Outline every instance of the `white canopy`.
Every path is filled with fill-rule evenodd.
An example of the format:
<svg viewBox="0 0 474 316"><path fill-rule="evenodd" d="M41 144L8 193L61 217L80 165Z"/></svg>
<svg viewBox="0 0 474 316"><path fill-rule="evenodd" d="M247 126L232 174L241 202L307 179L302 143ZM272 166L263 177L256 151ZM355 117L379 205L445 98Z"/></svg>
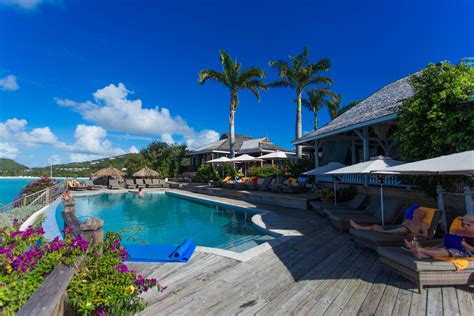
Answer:
<svg viewBox="0 0 474 316"><path fill-rule="evenodd" d="M399 165L404 163L402 161L392 160L392 158L381 156L371 158L371 160L352 165L331 171L324 173L327 175L331 175L354 174L367 174L372 172L376 170L380 170L384 169L388 167L395 166Z"/></svg>
<svg viewBox="0 0 474 316"><path fill-rule="evenodd" d="M228 162L253 162L262 161L264 160L248 155L249 154L246 154L239 156L232 159L229 159Z"/></svg>
<svg viewBox="0 0 474 316"><path fill-rule="evenodd" d="M375 170L383 169L392 166L396 166L404 163L403 162L390 159L392 158L382 156L378 156L371 159L371 160L331 171L324 173L327 175L357 174L367 174ZM382 226L384 226L384 214L383 191L383 186L381 181L380 186L381 212L382 218Z"/></svg>
<svg viewBox="0 0 474 316"><path fill-rule="evenodd" d="M405 164L399 166L384 168L379 168L374 170L375 173L385 173L419 175L455 175L474 176L474 150L462 152L419 161Z"/></svg>
<svg viewBox="0 0 474 316"><path fill-rule="evenodd" d="M274 160L293 159L297 159L299 158L295 155L280 151L277 151L263 155L259 157L261 159L270 160Z"/></svg>
<svg viewBox="0 0 474 316"><path fill-rule="evenodd" d="M217 158L212 160L206 161L206 163L223 163L230 162L230 159L228 157L222 156L224 157Z"/></svg>
<svg viewBox="0 0 474 316"><path fill-rule="evenodd" d="M338 162L331 162L326 165L313 169L310 170L303 173L305 175L322 175L330 171L331 171L345 167L345 165Z"/></svg>

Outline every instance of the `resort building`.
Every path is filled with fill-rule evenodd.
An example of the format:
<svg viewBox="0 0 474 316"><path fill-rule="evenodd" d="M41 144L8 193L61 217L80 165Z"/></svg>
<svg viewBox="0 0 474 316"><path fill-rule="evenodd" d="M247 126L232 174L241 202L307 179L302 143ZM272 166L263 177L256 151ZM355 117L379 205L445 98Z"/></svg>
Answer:
<svg viewBox="0 0 474 316"><path fill-rule="evenodd" d="M223 133L220 138L216 141L203 146L194 150L189 153L191 171L196 171L199 167L202 164L209 160L215 159L223 156L228 157L230 156L230 141L228 133ZM262 156L262 155L277 151L280 151L290 153L292 152L273 143L272 143L268 137L252 138L248 136L235 134L234 147L236 155L247 154L256 157Z"/></svg>
<svg viewBox="0 0 474 316"><path fill-rule="evenodd" d="M395 159L399 158L399 152L393 136L397 123L397 114L404 100L410 98L413 94L413 90L409 80L412 74L385 86L337 117L326 125L303 136L293 141L293 145L303 145L304 151L309 151L314 158L316 167L331 162L338 162L349 165L368 160L372 157L382 155Z"/></svg>

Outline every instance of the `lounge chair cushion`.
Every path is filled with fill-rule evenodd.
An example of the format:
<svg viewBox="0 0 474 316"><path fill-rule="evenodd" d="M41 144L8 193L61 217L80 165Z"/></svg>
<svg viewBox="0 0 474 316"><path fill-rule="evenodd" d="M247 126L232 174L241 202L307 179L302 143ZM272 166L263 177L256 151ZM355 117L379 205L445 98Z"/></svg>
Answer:
<svg viewBox="0 0 474 316"><path fill-rule="evenodd" d="M458 217L454 219L450 227L449 232L451 233L455 233L459 230L462 229L462 217Z"/></svg>
<svg viewBox="0 0 474 316"><path fill-rule="evenodd" d="M378 247L377 250L378 254L403 266L415 271L451 271L455 272L456 268L452 262L443 260L425 259L417 259L413 257L412 253L403 249L399 247ZM474 269L474 261L468 261L469 263L467 269Z"/></svg>
<svg viewBox="0 0 474 316"><path fill-rule="evenodd" d="M425 212L425 216L422 220L422 222L423 222L430 227L432 223L433 219L436 209L432 208L424 207L419 207L418 209L422 210Z"/></svg>
<svg viewBox="0 0 474 316"><path fill-rule="evenodd" d="M385 199L384 202L384 218L386 222L392 222L399 213L399 212L403 205L403 202L399 200L389 199ZM377 218L382 218L382 212L381 207L379 207L374 214Z"/></svg>
<svg viewBox="0 0 474 316"><path fill-rule="evenodd" d="M378 245L380 245L386 242L389 243L395 242L400 242L400 246L403 240L407 238L407 235L387 233L376 232L372 231L368 231L358 230L351 228L349 233L358 239L362 239L365 241Z"/></svg>

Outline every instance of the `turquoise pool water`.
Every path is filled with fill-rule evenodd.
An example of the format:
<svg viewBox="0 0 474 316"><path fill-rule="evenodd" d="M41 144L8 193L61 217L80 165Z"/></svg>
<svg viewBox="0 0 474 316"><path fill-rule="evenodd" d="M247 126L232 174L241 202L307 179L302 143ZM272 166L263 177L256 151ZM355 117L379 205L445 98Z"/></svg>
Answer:
<svg viewBox="0 0 474 316"><path fill-rule="evenodd" d="M18 195L25 186L30 182L34 180L33 178L24 179L0 178L0 206L6 204L11 203Z"/></svg>
<svg viewBox="0 0 474 316"><path fill-rule="evenodd" d="M147 194L142 198L133 193L125 193L123 194L104 194L80 197L76 197L76 215L82 221L90 217L99 217L105 221L104 231L119 231L125 228L140 229L144 231L125 232L124 237L124 242L131 243L137 243L144 242L150 244L178 244L190 236L197 245L202 246L220 248L240 252L275 238L264 234L254 228L250 219L253 214L239 210L232 210L200 203L166 194ZM58 207L56 215L58 223L63 226L61 214L62 204Z"/></svg>

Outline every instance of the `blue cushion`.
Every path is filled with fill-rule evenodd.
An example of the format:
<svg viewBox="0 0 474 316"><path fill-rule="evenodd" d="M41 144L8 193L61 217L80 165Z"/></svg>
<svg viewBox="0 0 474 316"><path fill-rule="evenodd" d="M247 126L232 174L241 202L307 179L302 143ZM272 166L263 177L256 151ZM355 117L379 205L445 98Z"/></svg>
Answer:
<svg viewBox="0 0 474 316"><path fill-rule="evenodd" d="M447 248L455 249L459 250L463 250L462 244L463 236L455 234L446 234L444 238L444 246Z"/></svg>
<svg viewBox="0 0 474 316"><path fill-rule="evenodd" d="M415 210L419 208L419 205L417 204L413 204L406 209L404 215L405 213L405 218L411 220L413 219L413 214Z"/></svg>
<svg viewBox="0 0 474 316"><path fill-rule="evenodd" d="M297 179L297 183L301 184L305 184L307 181L307 177L298 177Z"/></svg>

